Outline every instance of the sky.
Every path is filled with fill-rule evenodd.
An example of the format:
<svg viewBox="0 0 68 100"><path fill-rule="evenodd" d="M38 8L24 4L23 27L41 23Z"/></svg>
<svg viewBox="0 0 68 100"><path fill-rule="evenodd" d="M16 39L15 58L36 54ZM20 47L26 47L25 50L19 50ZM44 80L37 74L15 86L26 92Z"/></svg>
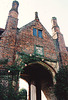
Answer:
<svg viewBox="0 0 68 100"><path fill-rule="evenodd" d="M50 34L52 35L52 29L51 31L52 26L51 23L51 19L52 17L56 17L57 19L58 24L60 28L61 33L63 34L66 46L68 46L68 0L18 0L19 4L19 8L18 11L19 13L18 20L19 18L18 23L18 28L19 28L35 19L35 13L37 10L40 21ZM9 10L11 9L13 0L0 0L0 28L5 28L6 23L8 16Z"/></svg>

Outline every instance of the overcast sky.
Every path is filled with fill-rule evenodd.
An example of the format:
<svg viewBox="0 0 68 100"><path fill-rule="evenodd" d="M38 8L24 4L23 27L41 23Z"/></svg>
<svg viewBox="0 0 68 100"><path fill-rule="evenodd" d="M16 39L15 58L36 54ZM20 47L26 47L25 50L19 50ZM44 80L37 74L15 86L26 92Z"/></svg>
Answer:
<svg viewBox="0 0 68 100"><path fill-rule="evenodd" d="M18 12L19 10L19 15L18 20L19 18L18 26L19 28L33 20L34 20L35 16L35 12L37 11L39 16L39 18L44 27L46 28L48 32L52 35L51 26L52 28L51 22L51 18L55 16L56 18L57 16L57 21L60 28L61 33L63 34L66 46L68 46L68 0L18 0L19 2L19 8ZM12 2L14 0L0 0L0 28L5 28L6 22L8 15L10 8L11 10Z"/></svg>

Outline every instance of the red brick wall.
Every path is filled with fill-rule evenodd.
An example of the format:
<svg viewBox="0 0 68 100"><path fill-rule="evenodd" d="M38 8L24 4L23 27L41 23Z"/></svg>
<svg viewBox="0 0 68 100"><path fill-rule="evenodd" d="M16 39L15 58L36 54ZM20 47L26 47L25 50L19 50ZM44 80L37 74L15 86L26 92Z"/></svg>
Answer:
<svg viewBox="0 0 68 100"><path fill-rule="evenodd" d="M23 51L27 53L32 54L34 53L34 49L35 45L38 45L43 47L44 51L44 55L45 57L50 59L57 60L57 59L59 52L61 52L62 62L66 64L67 62L68 64L68 56L67 56L68 54L66 50L66 47L65 46L63 37L61 33L59 33L57 37L58 39L59 45L59 49L60 51L58 52L55 47L56 45L54 43L53 39L49 34L42 24L41 24L39 20L35 20L26 25L19 30L17 31L18 16L18 12L17 12L14 10L10 10L8 18L6 25L6 28L3 34L2 33L2 37L0 41L0 59L4 59L5 58L9 59L9 63L11 63L15 60L15 56L17 51L21 52ZM38 29L41 29L42 31L42 37L44 38L39 38L38 35ZM33 28L36 28L37 30L37 36L33 36Z"/></svg>
<svg viewBox="0 0 68 100"><path fill-rule="evenodd" d="M51 59L57 59L57 55L56 57L57 51L56 53L54 43L52 38L46 30L41 24L38 20L38 22L34 21L31 23L30 23L24 27L20 29L20 31L17 37L17 51L21 52L24 51L27 53L34 53L34 45L38 45L43 47L44 49L44 56ZM33 28L40 29L42 30L42 34L43 38L39 38L37 34L37 36L33 36Z"/></svg>

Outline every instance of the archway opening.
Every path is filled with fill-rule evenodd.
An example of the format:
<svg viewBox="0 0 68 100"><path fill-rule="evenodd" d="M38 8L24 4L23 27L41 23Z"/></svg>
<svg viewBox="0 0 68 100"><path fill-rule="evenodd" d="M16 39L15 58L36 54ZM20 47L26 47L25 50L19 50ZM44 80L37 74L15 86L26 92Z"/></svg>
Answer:
<svg viewBox="0 0 68 100"><path fill-rule="evenodd" d="M34 64L29 65L22 70L24 70L22 74L21 72L21 78L27 81L29 85L29 100L46 100L47 94L47 89L53 85L53 81L51 72L46 68L48 67L42 66L42 65L38 63L34 63ZM44 94L45 98L46 99L42 99L42 92Z"/></svg>

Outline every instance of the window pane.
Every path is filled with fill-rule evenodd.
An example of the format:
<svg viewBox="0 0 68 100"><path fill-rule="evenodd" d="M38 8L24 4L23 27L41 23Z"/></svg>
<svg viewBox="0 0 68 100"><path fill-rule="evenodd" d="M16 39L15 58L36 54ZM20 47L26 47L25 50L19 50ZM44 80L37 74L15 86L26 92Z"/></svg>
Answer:
<svg viewBox="0 0 68 100"><path fill-rule="evenodd" d="M38 30L38 35L41 39L42 37L42 30Z"/></svg>
<svg viewBox="0 0 68 100"><path fill-rule="evenodd" d="M33 28L33 35L36 36L37 36L37 32L36 28Z"/></svg>

